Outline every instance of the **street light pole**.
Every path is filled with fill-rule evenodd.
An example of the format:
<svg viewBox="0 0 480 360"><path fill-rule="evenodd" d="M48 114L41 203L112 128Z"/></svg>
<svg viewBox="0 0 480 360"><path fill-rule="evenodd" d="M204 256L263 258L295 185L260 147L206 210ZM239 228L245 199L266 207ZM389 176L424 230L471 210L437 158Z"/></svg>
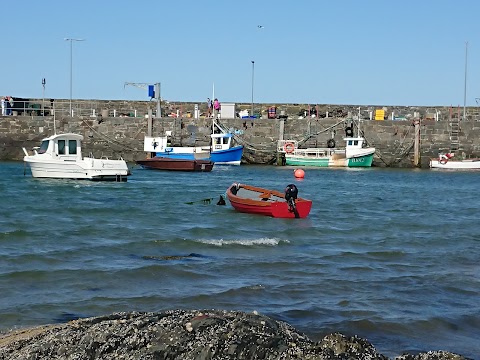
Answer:
<svg viewBox="0 0 480 360"><path fill-rule="evenodd" d="M73 80L73 42L76 41L84 41L84 39L68 38L64 38L65 41L69 41L70 43L70 116L73 117L72 108L72 90L73 84L72 86Z"/></svg>
<svg viewBox="0 0 480 360"><path fill-rule="evenodd" d="M45 106L44 102L45 96L45 91L46 79L44 78L42 78L42 84L43 88L42 97L42 116L46 115L45 114Z"/></svg>
<svg viewBox="0 0 480 360"><path fill-rule="evenodd" d="M251 61L252 65L252 78L251 101L251 115L253 118L254 114L254 62L253 60Z"/></svg>

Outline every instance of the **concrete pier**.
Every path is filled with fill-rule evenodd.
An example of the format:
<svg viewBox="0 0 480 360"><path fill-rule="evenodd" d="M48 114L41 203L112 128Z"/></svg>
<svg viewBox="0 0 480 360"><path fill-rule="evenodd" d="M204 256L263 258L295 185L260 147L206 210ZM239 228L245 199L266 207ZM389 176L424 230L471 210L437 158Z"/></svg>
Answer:
<svg viewBox="0 0 480 360"><path fill-rule="evenodd" d="M279 164L276 148L278 139L290 139L301 141L308 147L325 147L329 139L333 138L337 145L342 145L346 126L360 117L360 129L369 146L374 146L377 150L374 160L374 166L389 167L427 167L430 157L437 157L439 152L447 152L457 145L456 153L466 158L480 157L480 119L476 108L468 109L466 121L458 118L456 112L448 108L437 109L435 113L427 108L395 108L392 120L371 120L368 112L359 113L353 106L336 107L327 112L327 105L317 112L318 116L303 116L293 111L294 106L289 107L285 105L287 118L236 119L219 119L223 126L235 132L236 141L244 145L244 162L255 164ZM56 110L56 132L74 132L84 135L84 153L114 157L121 156L128 161L144 158L143 139L151 130L152 135L160 136L172 130L174 145L208 145L212 119L193 118L188 111L181 117L153 118L152 123L148 123L148 111L154 104L147 102L136 102L125 104L130 108L138 107L135 111L127 112L113 109L118 103L97 101L95 109L89 109L85 106L78 116L70 117L66 114L59 116ZM54 117L23 113L22 116L0 116L0 160L21 160L23 156L22 147L29 149L40 144L41 139L54 133ZM259 106L267 108L269 104Z"/></svg>

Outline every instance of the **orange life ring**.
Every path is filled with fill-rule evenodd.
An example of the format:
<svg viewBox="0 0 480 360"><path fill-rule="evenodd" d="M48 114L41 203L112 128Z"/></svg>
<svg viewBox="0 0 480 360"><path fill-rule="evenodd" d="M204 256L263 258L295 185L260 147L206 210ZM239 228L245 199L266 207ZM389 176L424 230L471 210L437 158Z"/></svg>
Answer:
<svg viewBox="0 0 480 360"><path fill-rule="evenodd" d="M448 158L440 158L439 161L439 163L443 165L447 163L448 162Z"/></svg>
<svg viewBox="0 0 480 360"><path fill-rule="evenodd" d="M295 147L293 143L289 142L284 144L284 149L287 154L290 154L294 152Z"/></svg>

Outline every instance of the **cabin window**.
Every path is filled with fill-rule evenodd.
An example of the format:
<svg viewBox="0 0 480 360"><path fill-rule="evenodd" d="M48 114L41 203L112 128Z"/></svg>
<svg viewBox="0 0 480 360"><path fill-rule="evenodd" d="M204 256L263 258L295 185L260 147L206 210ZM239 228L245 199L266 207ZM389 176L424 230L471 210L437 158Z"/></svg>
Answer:
<svg viewBox="0 0 480 360"><path fill-rule="evenodd" d="M348 145L352 146L350 145L352 145L352 140L348 140Z"/></svg>
<svg viewBox="0 0 480 360"><path fill-rule="evenodd" d="M58 140L58 154L61 155L65 155L65 140Z"/></svg>
<svg viewBox="0 0 480 360"><path fill-rule="evenodd" d="M42 154L46 152L48 148L49 142L48 140L44 140L46 141L42 141L41 145L38 151L39 154Z"/></svg>
<svg viewBox="0 0 480 360"><path fill-rule="evenodd" d="M223 144L228 144L228 138L223 138Z"/></svg>
<svg viewBox="0 0 480 360"><path fill-rule="evenodd" d="M77 154L77 141L75 140L69 140L69 154L73 155Z"/></svg>
<svg viewBox="0 0 480 360"><path fill-rule="evenodd" d="M358 144L358 140L354 140L354 145L357 146Z"/></svg>

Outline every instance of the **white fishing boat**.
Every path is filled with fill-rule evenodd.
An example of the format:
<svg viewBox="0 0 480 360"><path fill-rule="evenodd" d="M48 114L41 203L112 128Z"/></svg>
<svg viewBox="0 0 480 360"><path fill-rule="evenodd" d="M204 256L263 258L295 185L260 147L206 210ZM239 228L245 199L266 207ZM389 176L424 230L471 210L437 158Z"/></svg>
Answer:
<svg viewBox="0 0 480 360"><path fill-rule="evenodd" d="M444 154L440 154L438 158L430 159L430 168L442 169L451 170L480 170L480 158L466 159L454 159L454 153L448 153Z"/></svg>
<svg viewBox="0 0 480 360"><path fill-rule="evenodd" d="M24 158L24 162L29 165L33 177L38 178L79 179L84 179L98 181L127 181L130 171L125 160L121 159L115 160L104 157L100 158L94 158L92 154L83 158L82 154L81 141L84 139L82 135L71 133L66 133L62 134L56 134L43 139L40 147L33 148L33 154L29 154L27 150L23 146Z"/></svg>
<svg viewBox="0 0 480 360"><path fill-rule="evenodd" d="M452 142L451 147L451 151L447 153L440 153L438 158L432 158L429 163L430 167L434 169L457 170L480 170L480 158L465 158L465 153L458 157L455 157L455 153L452 149L458 149L459 144L458 137L458 122L460 117L459 115L456 121L451 123L451 131L450 138ZM464 97L463 120L466 120L466 102L467 60L468 41L465 45L465 68Z"/></svg>

